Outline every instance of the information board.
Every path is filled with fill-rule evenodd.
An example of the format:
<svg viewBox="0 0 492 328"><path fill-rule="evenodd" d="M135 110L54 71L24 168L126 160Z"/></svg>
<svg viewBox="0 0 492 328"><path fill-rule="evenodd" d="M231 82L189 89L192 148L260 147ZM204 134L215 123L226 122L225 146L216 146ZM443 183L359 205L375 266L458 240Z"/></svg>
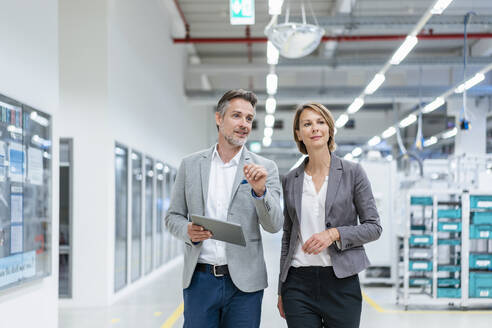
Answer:
<svg viewBox="0 0 492 328"><path fill-rule="evenodd" d="M52 149L50 116L26 105L0 94L0 290L31 280L41 278L51 274L51 217L52 181L51 159Z"/></svg>

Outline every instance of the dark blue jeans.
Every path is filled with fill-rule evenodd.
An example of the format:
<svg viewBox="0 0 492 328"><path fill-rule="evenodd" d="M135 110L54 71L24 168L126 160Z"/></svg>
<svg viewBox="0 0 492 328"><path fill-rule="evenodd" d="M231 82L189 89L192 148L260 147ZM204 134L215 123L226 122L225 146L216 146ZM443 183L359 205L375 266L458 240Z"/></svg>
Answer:
<svg viewBox="0 0 492 328"><path fill-rule="evenodd" d="M195 271L190 286L183 290L184 306L184 328L248 328L258 328L260 324L261 312L261 306L263 295L263 290L250 293L240 291L233 283L229 275L219 277L215 277L212 273Z"/></svg>

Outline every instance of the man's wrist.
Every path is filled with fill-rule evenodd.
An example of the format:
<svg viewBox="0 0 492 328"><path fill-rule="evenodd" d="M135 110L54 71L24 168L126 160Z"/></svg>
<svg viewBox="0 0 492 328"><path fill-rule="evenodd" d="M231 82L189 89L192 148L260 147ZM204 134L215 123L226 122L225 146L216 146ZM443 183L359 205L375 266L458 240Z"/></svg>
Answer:
<svg viewBox="0 0 492 328"><path fill-rule="evenodd" d="M258 197L262 197L264 195L266 188L263 188L263 190L259 192L254 189L253 190L256 196Z"/></svg>
<svg viewBox="0 0 492 328"><path fill-rule="evenodd" d="M265 186L263 190L264 191L260 193L258 192L253 188L251 190L253 198L254 197L258 199L263 199L267 191L266 186Z"/></svg>

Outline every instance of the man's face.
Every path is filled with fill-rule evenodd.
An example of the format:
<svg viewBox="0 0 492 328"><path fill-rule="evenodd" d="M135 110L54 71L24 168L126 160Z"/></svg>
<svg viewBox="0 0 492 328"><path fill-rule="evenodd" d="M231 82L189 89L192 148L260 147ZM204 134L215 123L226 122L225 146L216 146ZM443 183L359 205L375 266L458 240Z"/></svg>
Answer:
<svg viewBox="0 0 492 328"><path fill-rule="evenodd" d="M216 123L219 127L219 137L223 136L228 143L233 146L240 146L244 145L251 130L253 120L255 115L255 111L251 103L241 98L235 98L229 101L229 104L223 117L221 117L219 113L216 113Z"/></svg>

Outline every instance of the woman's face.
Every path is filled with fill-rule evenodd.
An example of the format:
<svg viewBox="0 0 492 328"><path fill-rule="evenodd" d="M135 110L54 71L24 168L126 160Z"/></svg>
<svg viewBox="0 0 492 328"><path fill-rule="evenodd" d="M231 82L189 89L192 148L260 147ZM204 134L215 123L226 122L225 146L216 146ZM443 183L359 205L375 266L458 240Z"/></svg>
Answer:
<svg viewBox="0 0 492 328"><path fill-rule="evenodd" d="M311 109L304 109L300 115L299 124L299 130L296 130L297 136L299 140L303 141L309 154L311 150L317 149L323 147L328 147L327 143L329 139L329 128L328 124L321 114Z"/></svg>

